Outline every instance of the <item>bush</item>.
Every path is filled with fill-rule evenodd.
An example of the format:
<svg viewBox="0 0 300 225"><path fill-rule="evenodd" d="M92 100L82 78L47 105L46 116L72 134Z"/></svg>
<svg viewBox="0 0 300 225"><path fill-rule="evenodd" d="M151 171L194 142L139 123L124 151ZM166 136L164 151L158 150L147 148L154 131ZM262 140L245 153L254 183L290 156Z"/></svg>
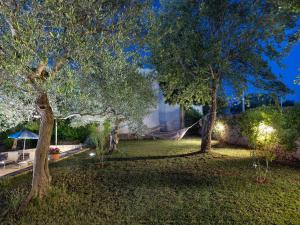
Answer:
<svg viewBox="0 0 300 225"><path fill-rule="evenodd" d="M221 142L225 142L225 136L227 128L227 123L225 123L229 121L224 122L224 121L219 119L215 121L215 124L213 128L213 137Z"/></svg>
<svg viewBox="0 0 300 225"><path fill-rule="evenodd" d="M214 135L217 139L222 141L229 136L231 137L234 129L235 136L242 136L247 138L248 145L253 148L269 150L278 147L278 150L283 151L290 150L294 151L296 147L295 143L300 137L300 104L291 107L287 108L286 107L282 113L278 108L265 106L248 110L243 114L237 116L218 119L214 127ZM241 134L235 129L241 128L242 132Z"/></svg>
<svg viewBox="0 0 300 225"><path fill-rule="evenodd" d="M283 126L282 127L283 131L281 135L280 136L281 140L281 144L284 145L287 150L294 150L296 146L295 142L299 137L300 139L300 104L298 104L293 107L288 109L284 114Z"/></svg>
<svg viewBox="0 0 300 225"><path fill-rule="evenodd" d="M58 128L57 130L58 140L61 141L78 141L82 142L88 137L89 133L89 127L90 125L78 127L75 128L70 126L70 121L68 120L58 120L57 123ZM39 131L39 121L35 120L36 121L30 121L22 125L18 126L19 128L20 126L20 130L24 128L32 132L38 133ZM55 126L53 129L52 136L52 140L54 140L55 132L54 133Z"/></svg>
<svg viewBox="0 0 300 225"><path fill-rule="evenodd" d="M255 149L252 152L253 161L253 165L256 170L256 181L260 183L265 183L266 179L269 169L269 162L275 159L276 155L280 142L280 135L282 131L283 116L281 112L276 108L263 106L264 107L257 108L250 110L246 111L242 116L240 121L240 125L242 130L242 134L248 139L248 143ZM261 158L263 158L265 162L265 165L261 163Z"/></svg>
<svg viewBox="0 0 300 225"><path fill-rule="evenodd" d="M24 124L25 129L26 129L32 132L38 133L39 131L39 121L35 120L36 121L30 121Z"/></svg>
<svg viewBox="0 0 300 225"><path fill-rule="evenodd" d="M281 112L277 108L264 106L258 108L252 109L245 112L242 116L239 122L242 130L242 133L248 140L250 147L261 150L262 154L270 161L274 159L275 155L275 150L280 143L280 138L282 130L283 116Z"/></svg>
<svg viewBox="0 0 300 225"><path fill-rule="evenodd" d="M70 126L70 122L67 120L59 120L58 123L58 140L61 141L61 140L66 141L77 141L84 142L87 137L89 136L90 130L91 125L90 125L79 127L74 128ZM53 132L52 137L54 139L55 132Z"/></svg>
<svg viewBox="0 0 300 225"><path fill-rule="evenodd" d="M103 124L100 126L95 125L91 126L90 131L90 139L94 145L96 149L96 153L100 160L101 160L103 166L104 156L105 150L107 149L109 142L109 137L111 130L111 126L109 120L105 120Z"/></svg>

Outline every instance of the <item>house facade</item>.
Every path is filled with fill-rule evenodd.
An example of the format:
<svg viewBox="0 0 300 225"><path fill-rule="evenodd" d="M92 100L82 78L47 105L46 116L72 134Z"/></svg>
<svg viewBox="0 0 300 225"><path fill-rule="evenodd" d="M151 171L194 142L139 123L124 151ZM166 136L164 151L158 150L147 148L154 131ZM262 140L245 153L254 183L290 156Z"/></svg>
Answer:
<svg viewBox="0 0 300 225"><path fill-rule="evenodd" d="M184 112L179 105L172 105L165 103L162 90L159 87L159 83L154 83L153 86L156 94L157 102L156 106L150 110L150 114L146 115L143 121L145 126L150 130L167 131L172 131L182 129L184 126ZM120 126L119 133L122 134L130 134L129 127L124 124ZM203 110L202 106L193 106L193 108L203 114Z"/></svg>
<svg viewBox="0 0 300 225"><path fill-rule="evenodd" d="M182 113L179 105L171 105L164 102L163 94L159 87L159 86L156 82L153 86L153 87L155 91L157 100L157 103L155 107L151 109L149 114L145 116L144 121L143 119L144 124L149 130L158 129L162 131L168 131L181 129L181 125L184 118L182 118ZM120 134L126 134L130 133L129 128L125 125L121 125L119 131Z"/></svg>

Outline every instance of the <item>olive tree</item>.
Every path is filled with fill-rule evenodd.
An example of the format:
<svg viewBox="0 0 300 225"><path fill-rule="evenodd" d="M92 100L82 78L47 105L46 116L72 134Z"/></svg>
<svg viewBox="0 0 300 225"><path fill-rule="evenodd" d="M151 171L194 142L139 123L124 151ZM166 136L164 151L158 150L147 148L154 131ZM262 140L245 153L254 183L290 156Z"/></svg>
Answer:
<svg viewBox="0 0 300 225"><path fill-rule="evenodd" d="M239 95L250 84L277 94L283 94L290 91L277 77L272 71L268 62L272 61L279 62L280 58L286 53L290 46L290 40L295 36L296 32L285 32L297 28L297 13L282 10L271 1L251 1L241 0L237 1L221 0L199 0L197 1L163 1L160 11L156 15L151 17L153 22L151 23L149 41L153 55L153 63L158 71L158 78L164 93L166 100L172 103L177 103L189 106L193 103L203 104L208 103L210 107L206 125L206 130L202 135L201 152L207 152L211 147L211 136L217 110L217 96L225 86L231 86Z"/></svg>
<svg viewBox="0 0 300 225"><path fill-rule="evenodd" d="M136 17L144 6L140 1L122 2L101 1L59 0L33 1L22 0L18 1L9 0L0 2L0 70L2 75L0 79L1 90L8 96L14 95L21 99L27 96L34 98L34 103L40 119L39 137L34 162L32 188L27 202L33 197L43 197L49 188L51 179L48 166L48 152L54 120L54 109L63 114L70 112L75 108L62 108L69 105L68 100L71 94L77 96L71 96L79 101L73 104L82 109L85 100L92 96L93 92L87 93L81 90L83 80L89 77L99 69L98 62L93 60L96 55L100 61L107 61L106 55L101 55L101 49L112 50L110 54L114 55L113 47L117 45L124 47L129 40L134 41L135 33L140 31L137 27ZM106 111L106 108L101 108L101 104L95 103L101 113ZM17 89L18 93L14 93Z"/></svg>

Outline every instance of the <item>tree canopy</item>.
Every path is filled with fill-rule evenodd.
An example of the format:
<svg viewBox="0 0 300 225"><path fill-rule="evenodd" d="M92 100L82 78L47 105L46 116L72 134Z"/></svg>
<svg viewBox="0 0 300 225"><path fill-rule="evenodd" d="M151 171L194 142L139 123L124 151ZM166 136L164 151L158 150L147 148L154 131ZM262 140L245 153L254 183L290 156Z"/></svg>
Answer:
<svg viewBox="0 0 300 225"><path fill-rule="evenodd" d="M150 39L155 41L150 44L153 51L153 63L157 69L160 83L167 101L187 105L194 103L201 103L210 102L211 108L207 134L210 135L216 111L216 96L225 85L233 88L239 95L250 84L259 88L281 95L290 91L277 77L272 71L269 65L270 61L278 61L288 50L293 39L297 32L286 32L297 28L297 13L289 12L282 10L275 4L270 1L246 1L201 0L197 1L164 1L160 11L157 16L153 16L154 20Z"/></svg>
<svg viewBox="0 0 300 225"><path fill-rule="evenodd" d="M37 1L19 0L0 1L0 69L1 75L0 82L3 99L10 96L28 106L35 104L36 110L41 119L39 135L34 165L32 189L29 195L28 200L35 196L43 198L49 187L51 179L48 168L48 153L53 125L54 115L67 115L71 113L89 113L106 114L112 111L121 112L126 116L135 118L137 111L131 112L135 103L139 101L146 107L146 103L151 97L151 92L147 93L145 101L141 95L138 101L133 98L146 92L135 93L131 76L137 79L136 69L137 65L135 56L128 54L123 50L139 39L141 30L139 23L141 13L149 2L132 1L128 2L124 1L117 2L105 1L55 0ZM141 82L146 85L151 84L145 76ZM24 109L18 111L20 107L15 107L16 112L21 113ZM102 101L108 96L112 96L106 102ZM151 90L147 86L144 90ZM140 112L147 112L146 108ZM122 89L117 91L119 85Z"/></svg>

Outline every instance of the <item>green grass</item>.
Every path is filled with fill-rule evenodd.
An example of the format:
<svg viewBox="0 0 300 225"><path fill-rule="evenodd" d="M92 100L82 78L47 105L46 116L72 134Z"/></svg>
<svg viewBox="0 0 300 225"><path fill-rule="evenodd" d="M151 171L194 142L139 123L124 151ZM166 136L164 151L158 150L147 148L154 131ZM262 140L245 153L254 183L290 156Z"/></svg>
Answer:
<svg viewBox="0 0 300 225"><path fill-rule="evenodd" d="M179 142L173 141L134 141L122 142L118 153L112 155L103 170L94 158L89 158L88 151L51 165L51 172L53 176L53 188L44 201L35 201L20 215L16 216L14 211L19 201L29 192L31 175L27 174L0 181L0 212L9 209L8 213L0 224L39 224L55 225L66 224L103 224L107 225L130 224L206 224L300 224L300 170L284 166L272 165L270 175L266 184L256 184L249 151L244 149L219 148L206 155L195 155L183 157L178 157L174 155L198 151L200 142L195 139L187 139ZM131 159L126 161L113 161L115 158ZM162 158L156 160L155 155ZM146 161L143 157L150 157Z"/></svg>
<svg viewBox="0 0 300 225"><path fill-rule="evenodd" d="M200 140L194 139L183 139L180 141L158 140L157 141L151 140L126 141L121 143L118 151L111 156L107 156L110 158L123 158L144 157L167 156L174 156L180 154L187 154L192 153L200 149Z"/></svg>

